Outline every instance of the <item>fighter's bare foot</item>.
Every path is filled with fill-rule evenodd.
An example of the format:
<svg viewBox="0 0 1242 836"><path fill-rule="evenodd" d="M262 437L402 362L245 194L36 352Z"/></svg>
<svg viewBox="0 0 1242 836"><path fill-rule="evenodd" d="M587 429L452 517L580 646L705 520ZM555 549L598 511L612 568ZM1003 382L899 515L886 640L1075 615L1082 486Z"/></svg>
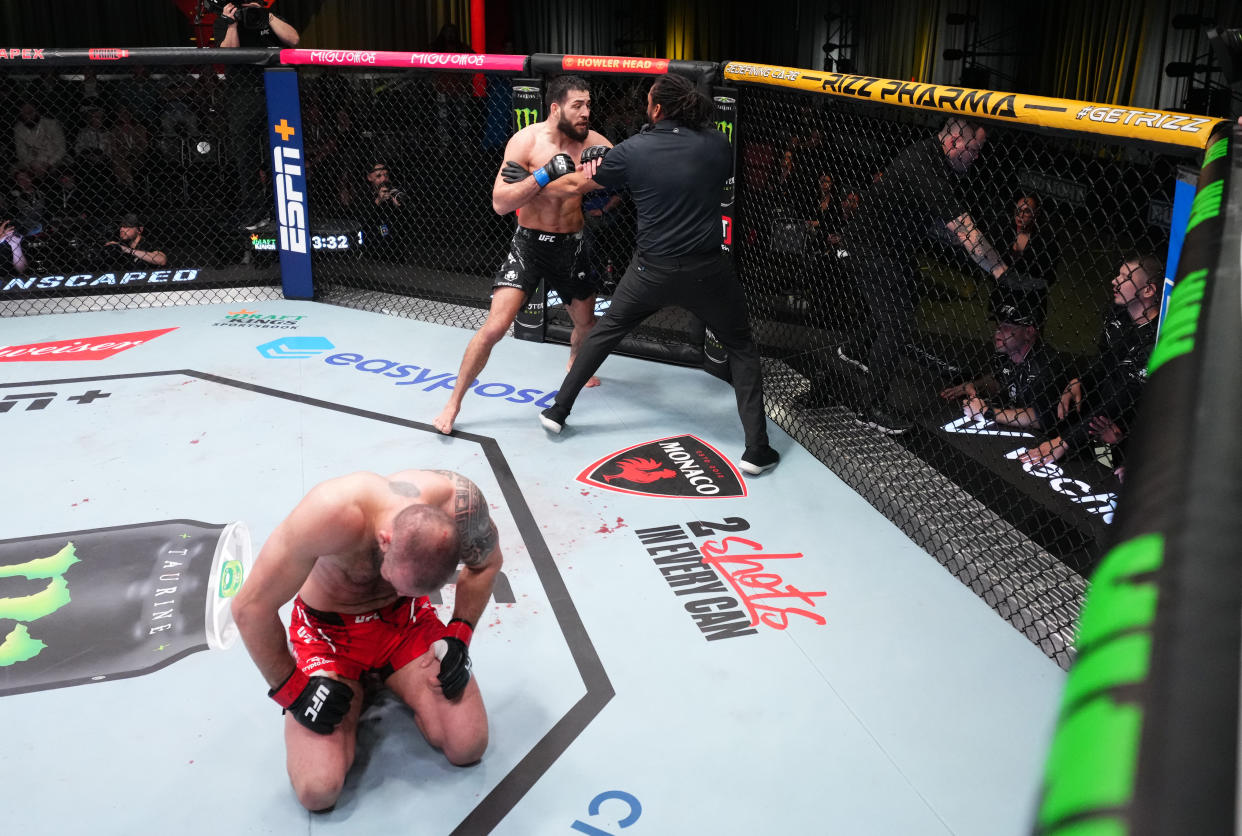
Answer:
<svg viewBox="0 0 1242 836"><path fill-rule="evenodd" d="M596 376L592 376L585 385L585 388L590 388L599 386L601 383L600 379ZM566 369L569 371L572 367L573 361L571 360L567 365Z"/></svg>
<svg viewBox="0 0 1242 836"><path fill-rule="evenodd" d="M439 415L433 420L433 424L438 431L444 434L451 434L454 422L460 408L450 406L446 406Z"/></svg>

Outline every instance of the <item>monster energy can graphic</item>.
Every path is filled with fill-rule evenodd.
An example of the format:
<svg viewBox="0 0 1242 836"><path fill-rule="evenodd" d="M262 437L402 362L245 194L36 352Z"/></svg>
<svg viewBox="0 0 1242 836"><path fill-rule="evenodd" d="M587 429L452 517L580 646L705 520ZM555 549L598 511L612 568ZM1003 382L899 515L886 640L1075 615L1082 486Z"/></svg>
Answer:
<svg viewBox="0 0 1242 836"><path fill-rule="evenodd" d="M229 606L251 564L251 543L244 523L214 525L188 520L171 520L0 541L0 696L135 676L155 671L199 650L229 648L238 636Z"/></svg>
<svg viewBox="0 0 1242 836"><path fill-rule="evenodd" d="M542 95L538 80L526 79L514 79L514 85L512 89L512 105L514 113L514 133L542 120Z"/></svg>

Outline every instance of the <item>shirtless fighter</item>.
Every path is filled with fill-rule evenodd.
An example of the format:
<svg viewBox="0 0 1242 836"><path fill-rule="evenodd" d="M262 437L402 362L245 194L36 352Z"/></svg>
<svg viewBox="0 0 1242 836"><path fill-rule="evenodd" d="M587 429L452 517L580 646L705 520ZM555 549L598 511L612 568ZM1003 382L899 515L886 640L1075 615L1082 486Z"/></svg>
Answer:
<svg viewBox="0 0 1242 836"><path fill-rule="evenodd" d="M387 477L361 471L316 485L268 537L231 610L248 651L271 688L269 695L284 709L287 770L298 799L309 811L326 810L335 804L354 758L357 726L363 703L360 678L372 671L413 709L415 721L425 738L456 766L478 762L488 743L487 717L478 684L471 678L468 648L473 630L486 605L503 559L484 496L470 480L451 471L405 470ZM445 626L426 597L450 581L459 562L463 564L457 581L453 617ZM292 598L294 606L287 639L277 610Z"/></svg>
<svg viewBox="0 0 1242 836"><path fill-rule="evenodd" d="M466 348L454 388L444 408L432 423L441 433L451 433L464 396L486 364L493 347L505 336L541 278L564 300L572 322L570 365L595 321L594 308L596 287L587 277L587 254L584 247L582 197L577 188L586 180L575 164L600 155L596 147L611 148L611 142L589 128L590 98L588 83L578 76L558 76L549 84L547 95L549 113L545 120L519 130L506 145L504 164L496 176L493 191L493 210L501 216L517 210L518 224L508 256L496 274L489 316ZM599 385L599 380L593 377L586 386Z"/></svg>

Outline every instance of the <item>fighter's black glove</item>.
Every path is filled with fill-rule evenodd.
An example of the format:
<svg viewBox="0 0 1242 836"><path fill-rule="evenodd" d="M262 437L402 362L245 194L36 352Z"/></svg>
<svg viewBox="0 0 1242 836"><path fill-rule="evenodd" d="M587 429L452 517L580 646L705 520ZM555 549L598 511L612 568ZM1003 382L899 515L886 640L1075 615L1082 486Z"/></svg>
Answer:
<svg viewBox="0 0 1242 836"><path fill-rule="evenodd" d="M530 172L517 162L511 161L506 161L501 171L501 176L505 183L511 184L519 182L530 176Z"/></svg>
<svg viewBox="0 0 1242 836"><path fill-rule="evenodd" d="M269 696L290 713L296 721L317 734L326 735L332 733L347 713L354 693L348 684L328 677L319 675L309 677L296 666L282 685L269 691Z"/></svg>
<svg viewBox="0 0 1242 836"><path fill-rule="evenodd" d="M546 186L552 181L560 177L575 171L575 163L569 155L564 153L558 153L542 167L533 171L533 176L541 188Z"/></svg>
<svg viewBox="0 0 1242 836"><path fill-rule="evenodd" d="M470 679L471 664L468 653L468 647L473 631L472 625L464 619L454 618L447 624L447 632L441 639L445 644L444 652L440 658L440 672L438 676L446 699L453 700L460 696Z"/></svg>
<svg viewBox="0 0 1242 836"><path fill-rule="evenodd" d="M592 161L603 158L608 152L610 148L604 145L594 145L583 149L580 159L580 163L584 165Z"/></svg>

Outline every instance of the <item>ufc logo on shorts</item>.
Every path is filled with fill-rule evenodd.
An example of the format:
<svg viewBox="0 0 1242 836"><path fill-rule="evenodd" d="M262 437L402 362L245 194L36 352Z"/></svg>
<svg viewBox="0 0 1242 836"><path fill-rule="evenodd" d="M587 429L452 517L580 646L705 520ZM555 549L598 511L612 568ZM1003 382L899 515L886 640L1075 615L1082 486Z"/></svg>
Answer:
<svg viewBox="0 0 1242 836"><path fill-rule="evenodd" d="M371 613L365 615L355 616L354 620L356 624L364 623L379 619L379 613Z"/></svg>
<svg viewBox="0 0 1242 836"><path fill-rule="evenodd" d="M322 708L329 693L327 686L321 684L317 688L312 698L312 703L304 710L304 715L308 717L313 721L317 721L319 712Z"/></svg>
<svg viewBox="0 0 1242 836"><path fill-rule="evenodd" d="M551 242L555 242L555 236L551 235L543 234L538 235L538 241Z"/></svg>
<svg viewBox="0 0 1242 836"><path fill-rule="evenodd" d="M298 636L305 641L312 641L312 635L306 627L300 626L297 631Z"/></svg>
<svg viewBox="0 0 1242 836"><path fill-rule="evenodd" d="M305 195L294 187L293 177L302 175L299 149L278 145L273 148L273 165L281 248L290 252L307 253L307 235Z"/></svg>

